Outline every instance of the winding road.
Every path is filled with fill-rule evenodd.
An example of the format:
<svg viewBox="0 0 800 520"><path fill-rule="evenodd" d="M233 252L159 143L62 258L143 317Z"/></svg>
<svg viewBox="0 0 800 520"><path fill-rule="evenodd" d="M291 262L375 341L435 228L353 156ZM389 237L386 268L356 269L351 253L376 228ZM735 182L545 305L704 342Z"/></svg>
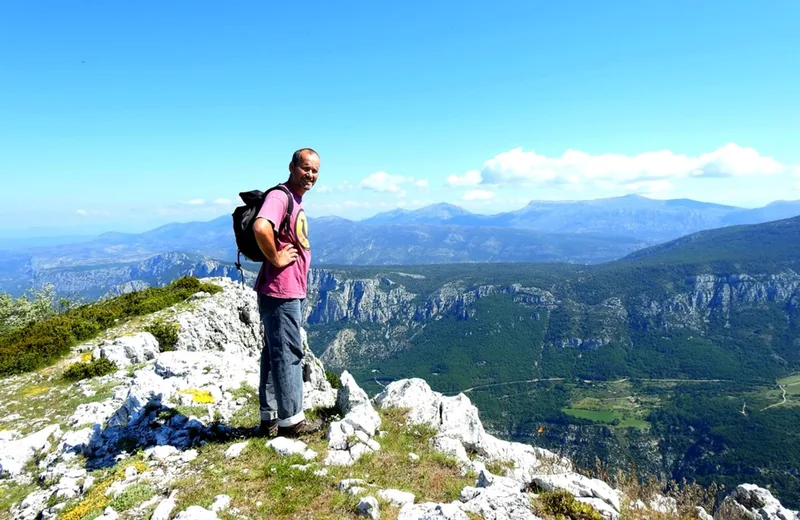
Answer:
<svg viewBox="0 0 800 520"><path fill-rule="evenodd" d="M786 398L786 387L783 385L778 384L779 388L781 389L783 393L781 402L770 405L762 409L761 411L764 411L769 409L786 403L787 399Z"/></svg>

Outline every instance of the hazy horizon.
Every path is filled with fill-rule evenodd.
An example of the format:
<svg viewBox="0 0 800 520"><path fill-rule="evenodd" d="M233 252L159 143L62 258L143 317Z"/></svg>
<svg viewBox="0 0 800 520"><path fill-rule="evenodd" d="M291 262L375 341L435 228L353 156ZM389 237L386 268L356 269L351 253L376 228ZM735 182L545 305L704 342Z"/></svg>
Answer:
<svg viewBox="0 0 800 520"><path fill-rule="evenodd" d="M169 224L184 224L192 222L207 222L224 217L230 217L230 211L205 218L190 218L170 220L166 220L155 225L142 227L110 227L106 226L86 227L37 227L13 229L0 228L0 240L7 242L33 238L50 239L73 238L77 240L95 237L102 234L114 232L129 233L143 233ZM401 207L378 209L373 213L355 219L336 214L328 213L309 217L312 221L317 218L332 217L338 217L356 221L361 221L398 209L409 211L440 204L446 204L459 207L477 215L490 216L521 209L531 203L538 202L546 203L551 202L572 203L626 197L624 196L586 199L543 200L533 199L516 207L499 209L486 206L476 211L468 209L461 204L446 202L432 202L427 204L410 207ZM761 206L734 206L741 209L757 209L771 204L785 202L800 202L800 199L792 200L784 200L778 199ZM679 200L684 199L654 199L640 195L630 194L640 197L658 201ZM688 199L696 202L714 204L719 203L692 199Z"/></svg>

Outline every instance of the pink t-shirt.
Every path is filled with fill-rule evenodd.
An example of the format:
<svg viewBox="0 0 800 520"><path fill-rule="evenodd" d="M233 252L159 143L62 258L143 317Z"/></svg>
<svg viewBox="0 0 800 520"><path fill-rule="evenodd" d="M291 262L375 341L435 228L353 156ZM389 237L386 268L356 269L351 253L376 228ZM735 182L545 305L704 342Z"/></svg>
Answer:
<svg viewBox="0 0 800 520"><path fill-rule="evenodd" d="M289 189L294 201L293 210L290 221L290 231L288 235L279 232L280 225L286 213L288 205L287 195L282 190L274 190L268 194L256 218L265 218L271 222L275 231L276 247L278 251L290 243L294 245L298 253L296 260L291 264L283 268L277 268L268 261L263 262L255 284L255 291L278 298L306 298L307 278L311 257L310 243L308 237L308 224L302 203L302 198ZM288 187L284 182L283 186Z"/></svg>

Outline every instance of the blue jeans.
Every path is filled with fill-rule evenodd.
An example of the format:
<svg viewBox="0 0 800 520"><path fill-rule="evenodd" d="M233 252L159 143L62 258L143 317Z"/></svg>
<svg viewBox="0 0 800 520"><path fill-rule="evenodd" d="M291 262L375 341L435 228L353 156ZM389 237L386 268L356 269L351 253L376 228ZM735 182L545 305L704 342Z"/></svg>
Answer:
<svg viewBox="0 0 800 520"><path fill-rule="evenodd" d="M260 416L261 420L278 420L278 425L284 427L294 425L305 418L302 405L303 395L303 381L302 362L304 355L300 329L302 318L302 299L279 299L259 293L258 300L260 315L264 330L264 345L261 356L259 392Z"/></svg>

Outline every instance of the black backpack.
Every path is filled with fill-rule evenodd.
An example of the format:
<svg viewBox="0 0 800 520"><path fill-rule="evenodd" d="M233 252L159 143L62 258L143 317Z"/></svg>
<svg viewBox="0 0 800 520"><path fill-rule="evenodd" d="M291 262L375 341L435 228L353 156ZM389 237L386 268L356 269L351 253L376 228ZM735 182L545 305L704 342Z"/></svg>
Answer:
<svg viewBox="0 0 800 520"><path fill-rule="evenodd" d="M233 228L238 251L237 256L236 266L243 278L240 261L242 256L254 262L262 263L267 261L256 241L253 226L257 216L263 204L267 194L274 190L280 190L287 194L288 200L287 211L278 229L279 233L288 234L290 230L290 219L293 212L293 198L286 187L282 185L276 185L264 192L257 190L238 193L245 205L236 208L233 213Z"/></svg>

